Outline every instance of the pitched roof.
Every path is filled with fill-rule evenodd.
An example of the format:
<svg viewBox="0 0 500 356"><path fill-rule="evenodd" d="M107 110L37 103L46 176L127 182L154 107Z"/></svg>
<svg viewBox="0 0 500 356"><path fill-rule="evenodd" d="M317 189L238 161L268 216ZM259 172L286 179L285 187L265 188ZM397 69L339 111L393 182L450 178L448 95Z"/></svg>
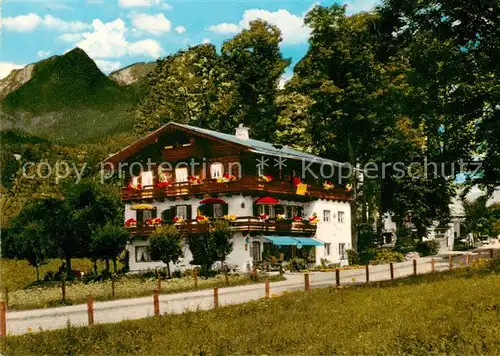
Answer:
<svg viewBox="0 0 500 356"><path fill-rule="evenodd" d="M138 140L117 153L107 158L104 162L117 163L130 157L136 152L154 142L154 139L159 136L169 128L177 128L209 138L237 145L257 154L275 156L289 159L306 160L304 161L339 166L344 166L346 164L296 150L286 146L281 146L253 139L243 139L239 138L234 135L219 132L179 123L169 122L158 129Z"/></svg>

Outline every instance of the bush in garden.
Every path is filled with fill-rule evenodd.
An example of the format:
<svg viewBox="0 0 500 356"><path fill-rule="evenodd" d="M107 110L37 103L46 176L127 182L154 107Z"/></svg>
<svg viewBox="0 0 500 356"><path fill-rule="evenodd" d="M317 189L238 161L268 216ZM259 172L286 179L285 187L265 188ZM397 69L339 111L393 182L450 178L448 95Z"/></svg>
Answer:
<svg viewBox="0 0 500 356"><path fill-rule="evenodd" d="M305 259L297 258L292 258L288 263L288 267L290 271L300 271L306 269L307 269L307 262Z"/></svg>
<svg viewBox="0 0 500 356"><path fill-rule="evenodd" d="M359 265L360 263L360 258L359 254L356 250L350 249L349 249L345 252L347 253L348 263L350 266Z"/></svg>
<svg viewBox="0 0 500 356"><path fill-rule="evenodd" d="M175 226L168 226L164 227L158 227L152 235L148 238L150 255L153 260L160 260L166 264L167 274L170 278L170 262L175 264L183 256L182 245L183 236Z"/></svg>
<svg viewBox="0 0 500 356"><path fill-rule="evenodd" d="M423 241L418 243L416 247L416 251L422 256L427 256L436 255L439 251L439 247L440 247L439 243L433 240L426 240L428 241Z"/></svg>
<svg viewBox="0 0 500 356"><path fill-rule="evenodd" d="M394 250L403 254L410 252L416 251L417 244L416 240L411 237L407 236L405 237L398 237L395 244Z"/></svg>
<svg viewBox="0 0 500 356"><path fill-rule="evenodd" d="M399 252L391 250L392 249L379 249L378 251L377 249L375 256L370 262L371 265L384 264L394 262L403 262L405 258L403 254Z"/></svg>

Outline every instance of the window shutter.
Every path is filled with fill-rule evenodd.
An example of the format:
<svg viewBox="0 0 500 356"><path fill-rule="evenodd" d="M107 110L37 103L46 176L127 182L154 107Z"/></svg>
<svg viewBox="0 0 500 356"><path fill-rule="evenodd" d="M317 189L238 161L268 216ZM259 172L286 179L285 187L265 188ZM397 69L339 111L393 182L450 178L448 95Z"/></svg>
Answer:
<svg viewBox="0 0 500 356"><path fill-rule="evenodd" d="M136 210L136 215L137 225L142 224L143 220L144 220L143 215L143 211L139 210Z"/></svg>
<svg viewBox="0 0 500 356"><path fill-rule="evenodd" d="M253 204L253 214L255 217L259 216L258 204L257 206L257 204Z"/></svg>
<svg viewBox="0 0 500 356"><path fill-rule="evenodd" d="M278 214L284 214L285 212L285 207L282 205L276 205L275 208L275 213Z"/></svg>
<svg viewBox="0 0 500 356"><path fill-rule="evenodd" d="M187 209L187 215L186 220L192 220L192 205L186 205Z"/></svg>
<svg viewBox="0 0 500 356"><path fill-rule="evenodd" d="M162 219L166 222L171 222L173 219L171 215L172 209L171 208L164 210L162 213Z"/></svg>
<svg viewBox="0 0 500 356"><path fill-rule="evenodd" d="M152 217L154 220L157 216L157 210L152 210Z"/></svg>
<svg viewBox="0 0 500 356"><path fill-rule="evenodd" d="M228 204L223 204L223 213L224 215L228 215Z"/></svg>

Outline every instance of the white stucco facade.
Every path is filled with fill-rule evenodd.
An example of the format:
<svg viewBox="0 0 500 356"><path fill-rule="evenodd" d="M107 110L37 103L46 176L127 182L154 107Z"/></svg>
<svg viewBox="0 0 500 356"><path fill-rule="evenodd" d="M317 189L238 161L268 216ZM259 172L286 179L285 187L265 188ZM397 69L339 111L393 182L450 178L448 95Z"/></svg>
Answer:
<svg viewBox="0 0 500 356"><path fill-rule="evenodd" d="M321 264L321 259L325 259L332 263L347 264L347 256L345 252L351 248L351 223L350 206L348 202L321 200L306 202L280 201L280 205L298 205L304 208L304 219L316 212L320 221L317 226L316 234L311 236L325 244L316 248L316 265ZM231 267L235 267L242 272L251 269L254 257L252 248L258 243L260 247L261 259L267 256L262 256L264 240L263 236L253 236L249 235L243 236L242 232L237 232L233 240L233 251L228 257L226 262ZM147 237L135 237L127 246L129 253L129 266L131 271L137 271L165 267L165 264L159 261L144 261L140 255L148 246ZM220 196L228 203L228 214L234 214L238 217L245 217L254 216L253 203L257 197L238 195ZM196 217L200 199L193 197L187 200L179 198L175 201L167 200L162 202L156 201L150 204L156 206L157 216L161 216L161 212L177 205L186 205L191 206L191 214L192 218ZM192 267L189 262L193 259L187 245L183 246L184 257L175 265L171 265L171 271L188 269ZM132 204L125 204L125 221L131 218L136 218L136 211L131 209Z"/></svg>

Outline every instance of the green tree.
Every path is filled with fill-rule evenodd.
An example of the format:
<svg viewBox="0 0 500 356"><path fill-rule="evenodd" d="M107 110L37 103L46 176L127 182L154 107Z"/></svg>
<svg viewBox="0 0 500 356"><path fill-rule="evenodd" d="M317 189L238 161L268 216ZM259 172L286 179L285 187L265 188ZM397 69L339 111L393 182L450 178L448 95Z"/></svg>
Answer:
<svg viewBox="0 0 500 356"><path fill-rule="evenodd" d="M115 274L117 271L117 257L123 252L130 237L129 231L123 227L114 225L108 222L105 226L94 231L89 247L91 255L95 258L104 260L106 264L106 270L110 272L110 267L109 260L113 261L113 267Z"/></svg>
<svg viewBox="0 0 500 356"><path fill-rule="evenodd" d="M167 265L167 273L170 278L170 262L175 263L183 256L182 247L183 236L175 226L167 226L163 227L157 227L156 231L148 238L150 255L153 260L160 260Z"/></svg>
<svg viewBox="0 0 500 356"><path fill-rule="evenodd" d="M54 250L53 241L51 241L43 225L39 222L35 221L28 224L16 237L17 259L18 258L27 260L31 266L35 267L37 280L38 282L40 280L39 267L48 263L48 259L54 256Z"/></svg>
<svg viewBox="0 0 500 356"><path fill-rule="evenodd" d="M221 52L222 60L230 86L231 100L227 118L231 124L229 129L233 129L241 122L251 129L252 137L272 143L278 112L276 100L279 89L279 82L286 67L290 64L290 60L283 58L279 46L282 40L280 30L275 26L261 20L250 22L250 28L242 31L233 38L223 44Z"/></svg>
<svg viewBox="0 0 500 356"><path fill-rule="evenodd" d="M214 228L210 233L211 240L213 238L215 249L215 256L221 264L221 268L223 268L227 257L233 250L233 244L232 240L234 237L234 232L228 222L224 221L216 221Z"/></svg>

